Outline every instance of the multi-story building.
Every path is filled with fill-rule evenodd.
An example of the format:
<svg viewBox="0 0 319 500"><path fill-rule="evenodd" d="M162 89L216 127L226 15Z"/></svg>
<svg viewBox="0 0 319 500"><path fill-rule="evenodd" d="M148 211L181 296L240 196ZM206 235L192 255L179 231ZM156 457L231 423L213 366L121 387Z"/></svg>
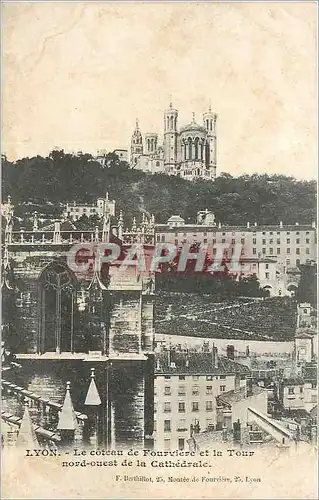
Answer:
<svg viewBox="0 0 319 500"><path fill-rule="evenodd" d="M284 225L282 221L277 225L259 225L255 222L252 226L249 222L242 226L235 226L216 224L214 216L210 211L199 212L196 224L186 224L184 219L177 215L172 216L165 224L156 224L155 228L156 236L156 242L168 242L180 247L185 243L192 244L199 243L210 248L214 256L217 252L217 247L224 246L224 258L231 260L236 248L241 245L240 259L250 265L251 273L256 274L261 281L263 287L267 287L272 294L281 295L286 290L295 289L297 284L298 265L316 261L316 228L315 223L309 224Z"/></svg>
<svg viewBox="0 0 319 500"><path fill-rule="evenodd" d="M115 216L115 200L109 200L108 194L107 192L105 198L98 198L95 204L76 204L76 202L73 204L67 204L62 216L69 217L73 220L77 220L84 215L88 217L95 215L99 217L108 216Z"/></svg>
<svg viewBox="0 0 319 500"><path fill-rule="evenodd" d="M105 149L99 149L94 159L95 160L100 163L102 167L108 167L109 158L108 157L109 152ZM116 149L111 153L118 156L119 160L124 162L128 162L128 150L126 149Z"/></svg>
<svg viewBox="0 0 319 500"><path fill-rule="evenodd" d="M176 175L184 178L190 180L201 178L208 179L215 179L216 175L217 161L217 140L216 129L217 115L210 109L203 114L203 125L196 123L194 113L192 122L182 128L178 129L178 110L173 108L171 102L169 107L164 113L164 133L163 144L159 144L157 133L146 133L144 142L137 119L136 126L131 139L131 155L130 162L132 167L147 171L154 173L159 172L163 172L169 175Z"/></svg>
<svg viewBox="0 0 319 500"><path fill-rule="evenodd" d="M184 449L187 441L193 428L204 430L216 428L217 420L217 412L216 397L221 394L246 389L246 379L250 377L250 372L248 368L227 357L219 356L215 346L211 351L203 352L190 352L170 349L164 350L156 355L154 389L154 447L158 449Z"/></svg>

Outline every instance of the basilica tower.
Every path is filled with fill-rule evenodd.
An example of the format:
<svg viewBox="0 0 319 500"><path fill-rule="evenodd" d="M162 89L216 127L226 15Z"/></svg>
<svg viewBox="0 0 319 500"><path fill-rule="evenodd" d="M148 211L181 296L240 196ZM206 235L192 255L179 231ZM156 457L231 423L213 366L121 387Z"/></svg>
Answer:
<svg viewBox="0 0 319 500"><path fill-rule="evenodd" d="M206 161L206 165L208 165L211 171L211 178L214 179L216 178L217 158L217 139L216 130L217 114L213 113L210 106L209 110L203 114L203 124L207 131L207 138Z"/></svg>
<svg viewBox="0 0 319 500"><path fill-rule="evenodd" d="M140 132L138 119L136 119L136 127L132 135L131 142L131 154L130 163L132 167L136 166L139 156L143 154L143 141L141 132Z"/></svg>
<svg viewBox="0 0 319 500"><path fill-rule="evenodd" d="M178 110L173 108L171 102L169 108L169 109L164 112L164 167L165 173L170 174L176 174L176 169L178 161L178 133L177 128Z"/></svg>

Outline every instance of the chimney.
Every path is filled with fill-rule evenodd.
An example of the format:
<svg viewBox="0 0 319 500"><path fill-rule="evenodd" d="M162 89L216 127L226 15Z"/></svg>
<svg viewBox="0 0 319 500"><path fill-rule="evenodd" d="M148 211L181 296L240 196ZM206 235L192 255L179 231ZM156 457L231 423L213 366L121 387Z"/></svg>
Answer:
<svg viewBox="0 0 319 500"><path fill-rule="evenodd" d="M249 397L253 395L253 391L252 384L253 381L252 378L248 378L247 380L246 378L246 391L247 397Z"/></svg>
<svg viewBox="0 0 319 500"><path fill-rule="evenodd" d="M235 376L235 384L234 391L237 392L240 390L240 375L236 373Z"/></svg>
<svg viewBox="0 0 319 500"><path fill-rule="evenodd" d="M213 352L212 350L213 356L213 368L218 368L218 350L216 346L214 344L213 347Z"/></svg>
<svg viewBox="0 0 319 500"><path fill-rule="evenodd" d="M294 224L297 226L299 226L299 223L297 222Z"/></svg>
<svg viewBox="0 0 319 500"><path fill-rule="evenodd" d="M255 221L254 226L257 226L257 222L256 223Z"/></svg>
<svg viewBox="0 0 319 500"><path fill-rule="evenodd" d="M284 227L283 226L283 222L281 220L280 222L280 228Z"/></svg>
<svg viewBox="0 0 319 500"><path fill-rule="evenodd" d="M248 221L247 223L247 228L251 227L250 226L250 223Z"/></svg>
<svg viewBox="0 0 319 500"><path fill-rule="evenodd" d="M234 345L227 345L227 349L226 350L227 354L227 358L232 359L230 360L234 360L235 356L235 354Z"/></svg>

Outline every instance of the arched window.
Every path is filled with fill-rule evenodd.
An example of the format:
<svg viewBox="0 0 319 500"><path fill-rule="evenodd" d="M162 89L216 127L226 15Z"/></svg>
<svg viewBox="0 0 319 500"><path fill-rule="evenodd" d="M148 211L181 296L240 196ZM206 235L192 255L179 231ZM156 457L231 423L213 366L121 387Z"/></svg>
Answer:
<svg viewBox="0 0 319 500"><path fill-rule="evenodd" d="M195 139L195 160L198 160L199 158L199 139L197 136Z"/></svg>
<svg viewBox="0 0 319 500"><path fill-rule="evenodd" d="M188 159L191 160L192 158L192 140L190 136L188 139Z"/></svg>

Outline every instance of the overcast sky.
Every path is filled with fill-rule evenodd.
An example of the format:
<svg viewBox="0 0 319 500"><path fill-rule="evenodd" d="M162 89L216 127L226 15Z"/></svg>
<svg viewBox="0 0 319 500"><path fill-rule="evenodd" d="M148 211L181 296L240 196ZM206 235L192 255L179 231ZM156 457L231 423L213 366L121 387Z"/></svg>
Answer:
<svg viewBox="0 0 319 500"><path fill-rule="evenodd" d="M95 152L97 148L128 148L135 121L139 117L141 132L163 132L163 110L168 106L170 94L179 112L179 127L191 121L193 111L199 123L209 103L218 115L218 173L224 171L234 175L257 172L279 173L310 179L316 176L316 11L316 3L270 3L207 3L198 5L194 3L74 3L8 3L4 5L3 94L3 150L10 159L39 154L45 155L56 146L71 150Z"/></svg>

